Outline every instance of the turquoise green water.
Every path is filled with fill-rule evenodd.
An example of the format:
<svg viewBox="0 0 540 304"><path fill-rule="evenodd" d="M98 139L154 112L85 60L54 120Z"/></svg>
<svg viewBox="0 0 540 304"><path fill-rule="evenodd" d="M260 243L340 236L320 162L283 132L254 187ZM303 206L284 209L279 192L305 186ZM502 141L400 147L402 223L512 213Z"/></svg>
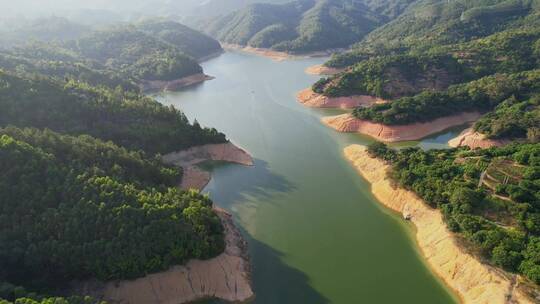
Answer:
<svg viewBox="0 0 540 304"><path fill-rule="evenodd" d="M342 149L350 143L367 144L371 139L353 134L340 134L323 126L319 121L320 117L336 111L304 108L295 101L296 92L314 82L318 77L306 75L303 71L308 66L321 63L324 59L311 59L276 62L262 57L237 53L227 53L204 64L205 72L217 78L181 92L169 93L158 97L164 104L172 104L183 110L190 119L196 118L203 125L215 127L227 134L230 140L249 151L255 160L255 166L219 165L213 169L213 178L206 189L217 204L233 212L238 223L248 240L253 267L253 280L256 297L254 303L282 304L355 303L455 303L454 299L423 263L415 247L412 228L396 215L389 212L379 205L370 193L369 186L342 157ZM422 147L445 147L444 142L459 129L446 134L441 134L420 142Z"/></svg>

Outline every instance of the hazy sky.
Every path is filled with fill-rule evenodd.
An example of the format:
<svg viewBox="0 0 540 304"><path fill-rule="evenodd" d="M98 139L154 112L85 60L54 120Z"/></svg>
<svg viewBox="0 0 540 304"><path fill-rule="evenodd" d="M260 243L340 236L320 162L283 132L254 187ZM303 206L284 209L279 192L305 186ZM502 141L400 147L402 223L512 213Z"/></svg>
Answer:
<svg viewBox="0 0 540 304"><path fill-rule="evenodd" d="M135 11L142 12L146 12L159 11L161 8L166 10L172 8L189 11L199 6L201 7L209 1L237 3L247 3L251 0L0 0L0 15L7 16L22 15L34 17L37 15L50 15L54 13L60 14L67 11L73 11L81 9L104 9L113 10L117 12L131 12Z"/></svg>

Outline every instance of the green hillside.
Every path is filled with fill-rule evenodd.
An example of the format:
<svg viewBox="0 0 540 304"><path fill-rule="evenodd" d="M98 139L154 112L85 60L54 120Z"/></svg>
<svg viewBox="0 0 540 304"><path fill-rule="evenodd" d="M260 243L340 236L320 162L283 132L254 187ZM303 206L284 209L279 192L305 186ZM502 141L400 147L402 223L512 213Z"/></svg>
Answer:
<svg viewBox="0 0 540 304"><path fill-rule="evenodd" d="M179 23L168 21L148 21L136 25L137 29L149 35L171 44L177 48L180 51L194 58L200 59L217 53L222 51L221 45L214 39L188 27Z"/></svg>
<svg viewBox="0 0 540 304"><path fill-rule="evenodd" d="M182 52L172 45L160 39L137 30L133 27L119 27L95 32L65 45L70 49L84 57L98 62L107 66L108 68L120 71L138 79L151 80L171 80L202 72L200 65L192 58Z"/></svg>
<svg viewBox="0 0 540 304"><path fill-rule="evenodd" d="M54 44L33 43L23 47L16 47L4 51L0 51L0 68L10 72L29 77L36 75L53 78L58 81L73 80L84 82L96 86L105 86L113 89L119 86L126 90L136 91L140 90L136 84L136 80L111 69L97 62L82 58L75 53Z"/></svg>
<svg viewBox="0 0 540 304"><path fill-rule="evenodd" d="M329 96L372 95L388 99L392 103L354 110L354 115L360 118L386 124L404 124L427 121L440 117L466 111L479 111L489 113L474 127L492 138L528 138L533 141L537 141L535 124L540 120L533 98L539 93L537 86L513 82L524 74L535 75L540 67L540 7L537 1L486 0L437 2L420 0L413 3L400 16L375 30L356 45L352 51L334 57L325 64L330 67L346 68L343 73L327 78L323 78L312 86L315 92ZM503 123L505 114L515 118ZM517 123L518 115L526 118Z"/></svg>
<svg viewBox="0 0 540 304"><path fill-rule="evenodd" d="M29 75L36 74L59 79L73 79L95 85L101 85L113 88L120 86L127 90L138 90L137 85L147 80L173 80L203 72L202 68L196 60L220 52L222 48L217 41L201 33L175 22L155 20L141 23L131 26L122 26L110 27L97 31L89 31L72 40L57 40L49 42L28 40L22 44L5 48L0 50L0 68L21 74Z"/></svg>
<svg viewBox="0 0 540 304"><path fill-rule="evenodd" d="M214 129L204 129L197 125L191 125L183 113L171 107L167 107L148 97L118 88L114 90L103 87L94 87L84 83L70 81L65 83L43 78L25 78L0 71L0 126L12 125L22 127L46 128L59 132L76 135L87 134L106 140L111 140L117 144L132 149L143 150L149 153L166 153L197 145L209 143L221 143L226 141L225 136Z"/></svg>
<svg viewBox="0 0 540 304"><path fill-rule="evenodd" d="M400 186L414 192L432 207L440 209L450 230L461 235L474 250L478 254L491 263L508 271L521 274L538 284L540 283L540 144L531 144L511 145L507 147L470 151L465 149L433 150L426 151L416 148L410 148L397 151L388 148L383 144L376 144L369 147L370 154L388 161L392 167L389 176Z"/></svg>
<svg viewBox="0 0 540 304"><path fill-rule="evenodd" d="M331 0L300 0L284 4L255 4L217 19L201 27L208 33L222 42L297 53L325 50L335 48L347 47L360 39L380 24L386 18L370 10L361 1Z"/></svg>
<svg viewBox="0 0 540 304"><path fill-rule="evenodd" d="M0 200L2 224L0 228L0 280L39 293L53 292L76 279L82 280L92 278L103 280L136 278L152 272L168 269L171 265L180 264L191 258L205 259L221 253L224 248L223 229L217 216L211 209L212 203L207 197L194 192L183 192L176 188L181 173L178 169L162 165L159 159L146 157L143 152L133 152L88 136L72 137L48 131L8 128L0 130L0 168L3 173L0 177ZM0 297L10 298L17 290L2 289Z"/></svg>

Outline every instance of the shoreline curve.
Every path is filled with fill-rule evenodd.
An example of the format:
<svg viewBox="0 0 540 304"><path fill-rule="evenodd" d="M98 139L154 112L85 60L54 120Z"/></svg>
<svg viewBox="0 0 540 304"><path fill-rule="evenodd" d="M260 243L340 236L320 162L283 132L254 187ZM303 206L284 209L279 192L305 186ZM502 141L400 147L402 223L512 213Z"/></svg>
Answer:
<svg viewBox="0 0 540 304"><path fill-rule="evenodd" d="M352 109L360 107L369 107L377 104L385 103L389 102L381 98L365 95L359 95L343 97L328 97L317 93L312 90L312 88L306 88L306 89L299 91L296 96L297 101L307 107L318 108L329 108Z"/></svg>
<svg viewBox="0 0 540 304"><path fill-rule="evenodd" d="M140 89L144 92L159 91L175 91L204 82L210 80L214 79L214 77L207 75L203 73L198 73L177 79L168 81L162 80L143 80L139 85Z"/></svg>
<svg viewBox="0 0 540 304"><path fill-rule="evenodd" d="M219 41L224 50L231 50L244 52L253 54L269 58L276 61L283 61L288 59L305 58L310 58L323 57L331 55L332 53L341 51L341 49L328 50L296 54L264 48L256 48L254 47L235 44L231 44Z"/></svg>
<svg viewBox="0 0 540 304"><path fill-rule="evenodd" d="M95 298L104 300L114 304L149 304L153 303L170 304L178 304L191 303L202 300L215 298L236 303L243 303L255 297L251 284L251 266L248 253L247 243L234 223L230 214L221 208L214 207L215 212L220 218L224 226L226 247L223 253L211 259L205 260L192 259L182 266L178 265L159 273L150 274L144 277L133 280L114 281L105 283L93 282L88 282L77 288L81 293L90 295Z"/></svg>
<svg viewBox="0 0 540 304"><path fill-rule="evenodd" d="M443 131L449 128L458 126L475 121L482 115L478 112L464 112L464 113L438 118L429 122L417 123L405 125L386 125L356 118L351 114L345 114L334 116L324 117L320 120L327 126L339 132L352 133L360 133L374 138L380 141L387 142L393 142L418 140L430 135Z"/></svg>
<svg viewBox="0 0 540 304"><path fill-rule="evenodd" d="M392 210L402 214L404 218L408 218L416 227L416 242L424 258L434 273L444 281L447 286L454 290L464 303L500 304L515 303L531 304L535 303L517 288L519 279L498 269L480 262L476 258L459 247L454 236L447 228L439 211L431 208L412 192L401 188L394 188L391 181L386 174L390 166L381 160L369 156L365 147L358 145L350 145L343 150L346 158L355 168L371 185L371 190L377 201Z"/></svg>
<svg viewBox="0 0 540 304"><path fill-rule="evenodd" d="M321 64L317 65L311 66L305 69L305 73L311 75L324 75L329 76L338 74L346 70L345 68L336 68L328 67L323 64Z"/></svg>
<svg viewBox="0 0 540 304"><path fill-rule="evenodd" d="M196 166L206 161L221 161L239 164L246 166L254 166L253 158L243 149L230 142L219 144L210 144L188 148L188 149L170 153L163 156L162 157L164 163L178 166L183 168L183 174L180 188L184 190L193 189L201 191L211 180L211 173Z"/></svg>
<svg viewBox="0 0 540 304"><path fill-rule="evenodd" d="M456 137L448 141L449 146L454 148L458 147L467 146L472 149L480 148L483 149L494 147L500 147L510 143L510 140L497 140L486 138L485 135L475 131L472 127L471 127L464 130Z"/></svg>

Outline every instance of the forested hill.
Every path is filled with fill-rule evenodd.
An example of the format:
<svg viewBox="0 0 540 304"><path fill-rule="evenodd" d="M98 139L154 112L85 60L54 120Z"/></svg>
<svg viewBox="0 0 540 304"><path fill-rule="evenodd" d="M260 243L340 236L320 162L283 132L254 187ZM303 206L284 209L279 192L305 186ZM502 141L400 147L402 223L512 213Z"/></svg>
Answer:
<svg viewBox="0 0 540 304"><path fill-rule="evenodd" d="M449 1L427 0L415 0L399 17L376 29L354 46L353 51L339 55L328 62L327 66L340 67L345 67L366 59L368 57L400 53L412 50L424 50L433 46L460 43L484 37L506 30L523 27L532 28L538 28L539 22L538 12L540 4L537 0L459 0Z"/></svg>
<svg viewBox="0 0 540 304"><path fill-rule="evenodd" d="M191 57L181 51L173 45L130 26L131 27L118 27L97 31L66 44L65 47L77 53L82 57L97 61L111 69L119 71L138 79L149 80L172 80L202 72L201 66Z"/></svg>
<svg viewBox="0 0 540 304"><path fill-rule="evenodd" d="M58 81L73 80L84 82L94 86L105 86L113 89L119 86L125 90L138 91L137 80L118 71L108 68L104 65L94 61L82 58L74 52L63 48L55 44L49 44L34 42L22 47L13 47L8 50L0 51L0 68L22 76L29 77L40 76L54 79Z"/></svg>
<svg viewBox="0 0 540 304"><path fill-rule="evenodd" d="M474 248L474 252L481 255L493 264L508 271L521 274L540 285L540 144L516 144L505 147L471 151L464 149L437 150L423 151L417 148L410 148L397 151L390 149L383 144L378 143L369 147L368 151L374 156L388 161L391 165L390 177L400 186L414 192L428 204L434 208L440 209L450 230L460 235Z"/></svg>
<svg viewBox="0 0 540 304"><path fill-rule="evenodd" d="M37 294L54 294L73 281L95 278L105 281L115 279L130 279L163 270L192 258L207 259L220 253L224 250L223 229L219 219L212 209L212 201L195 191L184 192L176 188L180 175L179 169L162 165L159 159L147 158L143 153L132 152L108 142L104 142L88 136L72 137L48 131L8 128L0 130L0 217L0 298L11 300L24 296L40 299ZM45 302L50 303L93 303L75 299L68 302ZM17 303L35 303L30 301Z"/></svg>
<svg viewBox="0 0 540 304"><path fill-rule="evenodd" d="M135 89L135 84L150 80L174 80L202 72L202 68L197 60L221 51L221 47L217 41L201 33L175 22L159 20L153 20L126 26L114 26L95 31L87 31L70 39L60 39L46 42L47 39L25 40L26 35L16 36L26 42L13 46L5 45L0 53L0 68L27 74L39 74L49 77L76 79L95 85L103 85L114 88L117 84L126 89ZM21 34L18 32L4 34L15 36ZM70 22L66 27L72 27ZM53 27L57 22L48 26Z"/></svg>
<svg viewBox="0 0 540 304"><path fill-rule="evenodd" d="M385 105L377 105L369 109L359 109L354 112L357 117L385 124L404 124L432 120L439 117L467 111L489 112L496 109L497 114L489 114L474 128L493 138L527 138L537 140L539 116L536 102L539 88L535 86L516 87L508 89L513 80L521 77L519 73L537 74L536 70L540 68L540 2L526 0L458 1L416 1L399 17L371 33L350 52L333 57L326 66L345 68L344 72L316 83L313 87L314 91L329 96L370 95L384 98L393 102ZM513 117L505 122L501 118L505 115ZM509 83L502 83L500 79L508 79ZM517 132L509 132L513 127ZM525 118L518 122L520 116Z"/></svg>
<svg viewBox="0 0 540 304"><path fill-rule="evenodd" d="M25 127L48 128L55 131L74 135L87 134L106 140L111 140L117 144L130 149L140 149L149 153L166 153L181 150L192 146L210 143L221 143L226 141L225 136L214 129L201 128L198 124L191 125L183 113L171 107L167 107L150 98L131 91L124 91L119 87L115 90L104 87L96 87L80 82L73 81L63 82L41 77L27 78L0 71L0 127L10 125Z"/></svg>
<svg viewBox="0 0 540 304"><path fill-rule="evenodd" d="M361 1L355 0L299 0L284 4L267 4L263 3L255 4L212 21L200 27L214 37L223 42L260 48L270 48L275 50L296 53L308 52L347 47L358 41L365 35L384 22L387 17L373 11Z"/></svg>
<svg viewBox="0 0 540 304"><path fill-rule="evenodd" d="M51 31L63 39L47 38L14 45L2 45L0 56L0 186L0 304L96 304L100 302L84 295L68 295L72 283L87 280L107 281L139 278L153 272L163 271L192 259L209 259L224 251L223 227L210 199L196 191L182 191L176 188L182 177L182 169L163 165L160 155L194 146L227 141L225 135L214 129L203 128L197 123L190 123L183 113L172 106L168 107L141 93L137 84L144 80L170 80L202 72L197 60L186 52L202 56L221 50L215 40L176 23L155 21L135 25L109 28L104 30L64 35L61 27Z"/></svg>
<svg viewBox="0 0 540 304"><path fill-rule="evenodd" d="M199 59L213 55L222 51L221 45L214 39L204 34L179 23L170 21L161 21L146 21L136 25L137 29L156 38L160 39L175 46L180 51L194 58Z"/></svg>

